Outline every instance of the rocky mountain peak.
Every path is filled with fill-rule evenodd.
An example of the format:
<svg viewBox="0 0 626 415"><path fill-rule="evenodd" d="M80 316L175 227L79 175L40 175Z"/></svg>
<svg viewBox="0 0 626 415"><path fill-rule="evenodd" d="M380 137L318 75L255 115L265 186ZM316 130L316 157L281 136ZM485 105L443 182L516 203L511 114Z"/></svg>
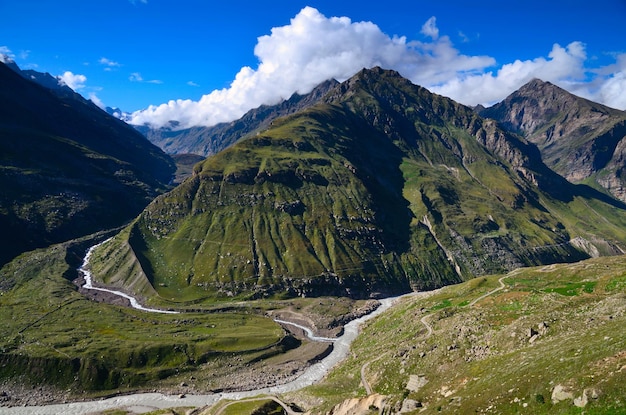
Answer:
<svg viewBox="0 0 626 415"><path fill-rule="evenodd" d="M555 118L560 116L564 121L581 120L581 124L588 122L590 117L597 121L601 121L608 118L624 116L622 112L577 96L551 83L535 78L510 95L501 102L493 106L479 111L481 116L496 119L509 129L530 137L553 121L570 130L577 128L580 123L566 126ZM568 132L563 130L563 134Z"/></svg>
<svg viewBox="0 0 626 415"><path fill-rule="evenodd" d="M551 83L534 79L499 103L489 108L476 110L481 116L495 119L507 130L520 134L539 148L542 158L547 165L573 183L577 183L598 174L597 185L610 190L616 197L625 200L626 192L623 181L618 176L623 167L618 161L624 158L621 142L626 135L626 113L579 97Z"/></svg>

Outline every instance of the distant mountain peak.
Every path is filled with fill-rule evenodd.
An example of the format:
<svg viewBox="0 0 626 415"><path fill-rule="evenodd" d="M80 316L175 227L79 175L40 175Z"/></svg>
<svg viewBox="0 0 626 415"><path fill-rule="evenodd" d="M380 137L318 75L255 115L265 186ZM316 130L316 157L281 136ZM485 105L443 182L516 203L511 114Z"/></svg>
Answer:
<svg viewBox="0 0 626 415"><path fill-rule="evenodd" d="M598 185L610 190L611 194L626 202L626 179L618 178L624 168L623 161L626 157L626 143L620 143L626 134L626 112L611 108L575 95L551 83L537 79L533 79L499 103L489 108L476 110L481 116L495 119L506 129L524 136L538 147L544 160L548 166L575 184L596 175Z"/></svg>
<svg viewBox="0 0 626 415"><path fill-rule="evenodd" d="M318 102L331 90L340 83L334 79L330 79L319 84L308 93L303 95L298 93L292 94L289 98L274 105L262 105L249 111L239 119L226 123L222 123L209 127L196 127L181 129L177 121L171 121L165 126L158 129L153 129L148 126L139 126L135 127L141 132L152 142L168 153L173 154L180 154L191 153L206 156L214 154L225 149L244 137L270 125L273 120L296 112L300 110L311 106Z"/></svg>

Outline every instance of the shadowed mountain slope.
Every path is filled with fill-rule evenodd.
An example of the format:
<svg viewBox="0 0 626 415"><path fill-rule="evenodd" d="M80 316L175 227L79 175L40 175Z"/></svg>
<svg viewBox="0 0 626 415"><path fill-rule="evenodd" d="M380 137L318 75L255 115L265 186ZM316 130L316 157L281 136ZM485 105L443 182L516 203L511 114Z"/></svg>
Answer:
<svg viewBox="0 0 626 415"><path fill-rule="evenodd" d="M67 88L52 90L27 79L4 64L0 64L0 201L0 263L4 263L21 252L77 237L100 230L121 225L136 215L158 194L166 190L174 169L172 160L132 128L107 114Z"/></svg>
<svg viewBox="0 0 626 415"><path fill-rule="evenodd" d="M481 116L492 118L500 122L503 127L523 135L538 147L546 164L573 183L585 182L608 190L614 197L626 202L624 167L626 162L626 113L576 96L550 83L535 79L524 86L501 102L489 108L478 110Z"/></svg>
<svg viewBox="0 0 626 415"><path fill-rule="evenodd" d="M256 297L275 294L304 296L335 295L366 297L437 287L481 275L504 271L527 265L569 261L618 252L625 241L626 212L621 204L603 195L609 204L595 197L591 189L572 185L542 164L537 148L518 136L499 129L493 120L483 120L471 109L412 84L395 72L377 68L363 71L329 91L318 104L290 116L274 120L270 127L195 166L194 176L150 204L130 227L95 252L93 269L101 281L148 297L187 301L224 296Z"/></svg>

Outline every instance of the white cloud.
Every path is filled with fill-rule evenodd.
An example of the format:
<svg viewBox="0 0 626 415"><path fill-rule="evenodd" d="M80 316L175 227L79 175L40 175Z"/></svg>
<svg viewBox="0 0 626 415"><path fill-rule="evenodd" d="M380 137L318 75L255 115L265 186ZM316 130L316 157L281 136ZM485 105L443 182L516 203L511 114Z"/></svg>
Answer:
<svg viewBox="0 0 626 415"><path fill-rule="evenodd" d="M582 82L585 77L585 71L584 64L586 57L584 45L579 42L573 42L564 48L557 44L554 45L547 59L543 57L524 61L517 60L513 63L505 64L496 72L479 73L453 77L438 84L429 85L431 90L439 94L451 97L458 101L468 105L484 104L488 105L502 99L534 78L537 78L564 86L567 82Z"/></svg>
<svg viewBox="0 0 626 415"><path fill-rule="evenodd" d="M433 39L437 39L439 36L439 30L436 25L436 18L437 17L433 16L427 20L424 24L421 29L421 33Z"/></svg>
<svg viewBox="0 0 626 415"><path fill-rule="evenodd" d="M0 46L0 62L5 63L11 63L13 62L15 57L11 50L6 46Z"/></svg>
<svg viewBox="0 0 626 415"><path fill-rule="evenodd" d="M596 78L593 82L576 84L571 86L571 91L582 96L615 108L626 110L626 53L613 55L616 61L615 64L610 65L594 70Z"/></svg>
<svg viewBox="0 0 626 415"><path fill-rule="evenodd" d="M97 62L100 63L102 65L106 66L107 68L108 69L121 66L121 64L117 62L104 57L103 57Z"/></svg>
<svg viewBox="0 0 626 415"><path fill-rule="evenodd" d="M142 83L142 82L154 84L161 84L164 82L160 80L145 80L139 72L134 72L129 76L129 80L132 82L137 82Z"/></svg>
<svg viewBox="0 0 626 415"><path fill-rule="evenodd" d="M66 71L65 73L57 77L60 84L65 85L76 91L80 89L85 87L85 83L87 79L85 75L79 74L74 74L70 71Z"/></svg>
<svg viewBox="0 0 626 415"><path fill-rule="evenodd" d="M406 37L390 36L384 33L373 22L353 22L347 17L326 17L314 8L304 7L287 25L271 29L271 34L259 37L254 52L260 62L256 68L242 67L228 88L213 91L197 100L174 100L133 113L130 122L134 124L151 124L154 128L166 125L173 120L178 121L181 128L204 125L208 126L237 119L250 109L265 104L272 104L289 97L295 92L306 93L321 82L332 78L343 81L362 69L377 66L396 70L414 83L468 105L487 104L501 100L534 77L552 82L618 108L626 108L624 89L626 85L626 56L620 72L613 68L605 68L606 73L597 73L594 84L588 81L590 70L584 65L587 59L584 44L575 41L565 47L555 44L547 56L524 61L519 60L496 67L495 59L488 56L467 56L456 49L448 36L441 36L436 25L436 17L431 17L422 27L422 34L430 37L429 41L407 41ZM130 80L143 81L140 74L134 73Z"/></svg>
<svg viewBox="0 0 626 415"><path fill-rule="evenodd" d="M89 94L89 98L95 105L104 110L106 107L104 103L98 98L96 94L92 92L92 93Z"/></svg>
<svg viewBox="0 0 626 415"><path fill-rule="evenodd" d="M199 87L200 85L193 81L188 81L187 84L189 86L195 87Z"/></svg>
<svg viewBox="0 0 626 415"><path fill-rule="evenodd" d="M602 86L596 94L597 100L605 103L609 106L620 109L626 109L626 70L625 70L611 76L604 82Z"/></svg>
<svg viewBox="0 0 626 415"><path fill-rule="evenodd" d="M131 122L135 124L150 124L157 127L165 125L171 120L179 121L181 127L200 125L212 125L238 118L248 110L263 104L272 104L289 97L295 92L306 93L318 84L328 79L345 80L364 67L379 66L396 69L415 82L430 80L442 82L459 73L480 71L495 63L495 59L484 56L464 56L454 49L448 37L442 37L431 43L407 42L405 37L387 36L372 22L353 22L347 17L326 17L312 7L305 7L291 21L289 25L273 28L270 35L259 37L254 52L260 63L256 69L245 67L241 69L229 87L204 95L199 101L175 100L134 113Z"/></svg>

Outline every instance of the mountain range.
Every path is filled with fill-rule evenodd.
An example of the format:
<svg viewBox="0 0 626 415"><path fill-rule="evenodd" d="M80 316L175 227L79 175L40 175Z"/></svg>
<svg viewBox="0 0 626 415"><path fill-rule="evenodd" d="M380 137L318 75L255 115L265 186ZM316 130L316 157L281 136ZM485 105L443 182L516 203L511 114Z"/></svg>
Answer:
<svg viewBox="0 0 626 415"><path fill-rule="evenodd" d="M209 127L195 127L178 130L176 122L170 122L170 126L157 129L146 126L135 126L142 133L153 143L170 154L183 154L187 153L196 154L204 157L215 154L233 144L237 141L246 136L262 129L267 128L274 119L294 113L316 103L331 88L338 83L334 80L330 80L320 84L309 93L304 95L294 94L288 99L274 105L264 105L249 111L239 119L228 123L222 123ZM111 109L111 113L115 113L115 109Z"/></svg>
<svg viewBox="0 0 626 415"><path fill-rule="evenodd" d="M280 325L267 316L301 323L324 336L341 332L344 323L377 307L376 297L449 286L402 300L395 308L364 325L349 357L315 386L281 396L296 411L315 413L465 413L470 412L531 413L619 413L623 408L625 360L623 335L625 275L622 257L626 244L626 208L621 192L624 113L578 98L551 84L534 80L492 108L471 108L417 86L393 71L366 68L344 82L327 81L307 95L296 95L276 105L257 108L232 123L178 132L175 126L146 134L175 156L179 168L174 179L173 159L134 129L94 105L51 76L0 64L0 375L0 405L85 400L148 389L180 395L264 387L293 377L330 352L331 346L306 339L291 325ZM117 235L94 250L88 263L96 284L137 296L146 306L178 310L180 314L149 313L123 306L123 298L83 288L79 268L87 248L104 239L104 229ZM213 408L197 408L197 413L252 413L254 402L222 403Z"/></svg>
<svg viewBox="0 0 626 415"><path fill-rule="evenodd" d="M22 252L86 235L93 232L121 225L135 216L157 195L167 189L174 171L173 160L128 125L110 116L50 75L31 71L21 71L14 65L0 64L0 203L0 265Z"/></svg>
<svg viewBox="0 0 626 415"><path fill-rule="evenodd" d="M584 183L608 193L621 200L626 202L626 193L624 168L626 143L626 112L611 108L577 96L548 82L534 79L502 101L488 108L480 106L474 108L480 116L498 121L502 129L522 136L537 147L545 164L550 168L573 183ZM296 94L289 99L276 105L264 106L251 110L238 120L209 127L196 127L185 129L176 129L176 122L167 127L156 129L145 126L135 127L152 142L170 154L192 153L206 157L225 149L240 139L269 126L274 119L293 113L316 103L337 82L332 80L321 84L310 93L304 96Z"/></svg>
<svg viewBox="0 0 626 415"><path fill-rule="evenodd" d="M395 72L376 68L362 71L343 83L338 83L304 109L271 121L266 129L261 129L195 166L193 176L169 193L156 198L123 233L95 254L104 259L93 266L101 281L145 295L190 300L227 296L250 298L285 294L289 296L345 295L357 298L433 288L488 274L530 265L574 261L598 255L621 253L626 239L626 211L623 203L589 186L570 183L544 164L537 145L501 127L495 120L482 118L472 109L412 84Z"/></svg>
<svg viewBox="0 0 626 415"><path fill-rule="evenodd" d="M535 79L524 86L501 102L491 107L478 110L482 116L495 119L506 129L521 134L529 141L537 146L546 165L573 183L586 183L600 189L604 189L620 200L626 201L626 179L624 168L626 157L626 112L607 107L574 95L550 83Z"/></svg>

